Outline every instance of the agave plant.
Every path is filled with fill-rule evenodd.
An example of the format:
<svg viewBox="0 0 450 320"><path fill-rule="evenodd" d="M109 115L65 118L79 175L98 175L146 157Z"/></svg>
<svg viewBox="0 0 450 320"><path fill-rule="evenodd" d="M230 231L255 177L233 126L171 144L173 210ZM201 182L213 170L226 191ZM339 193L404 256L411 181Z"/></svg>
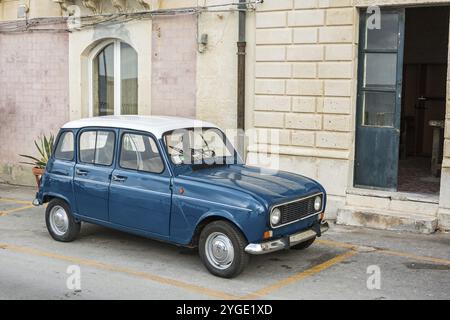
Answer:
<svg viewBox="0 0 450 320"><path fill-rule="evenodd" d="M40 158L35 157L28 155L24 155L20 154L20 156L29 159L33 160L33 162L22 162L20 163L27 164L28 164L38 168L44 169L46 166L48 161L51 156L54 144L54 136L50 135L48 139L44 134L43 136L38 139L38 141L35 140L34 143L40 155Z"/></svg>

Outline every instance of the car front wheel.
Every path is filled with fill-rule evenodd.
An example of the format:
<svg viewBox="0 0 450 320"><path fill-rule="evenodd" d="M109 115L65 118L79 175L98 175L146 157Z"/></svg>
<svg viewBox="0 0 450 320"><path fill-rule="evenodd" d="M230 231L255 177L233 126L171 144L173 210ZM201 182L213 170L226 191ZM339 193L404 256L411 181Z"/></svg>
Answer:
<svg viewBox="0 0 450 320"><path fill-rule="evenodd" d="M47 228L49 232L53 239L58 241L65 242L70 242L74 240L78 236L81 227L81 223L76 221L72 216L70 208L66 202L62 200L58 199L52 199L48 205L46 211L46 222Z"/></svg>
<svg viewBox="0 0 450 320"><path fill-rule="evenodd" d="M242 233L233 225L224 221L216 221L209 224L202 230L199 241L199 252L202 262L211 273L217 276L225 278L233 278L240 274L248 263L249 257L245 250L247 242Z"/></svg>

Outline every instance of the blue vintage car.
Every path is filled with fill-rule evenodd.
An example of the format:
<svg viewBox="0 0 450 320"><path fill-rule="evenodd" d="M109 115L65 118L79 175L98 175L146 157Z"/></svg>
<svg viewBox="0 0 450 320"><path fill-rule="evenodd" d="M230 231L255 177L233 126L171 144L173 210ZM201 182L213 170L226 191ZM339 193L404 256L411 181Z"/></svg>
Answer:
<svg viewBox="0 0 450 320"><path fill-rule="evenodd" d="M186 247L198 248L201 259L208 270L214 275L230 278L241 273L249 259L249 255L263 254L286 248L301 249L308 248L329 226L323 219L326 201L325 189L314 180L295 174L277 171L270 171L244 165L239 156L223 132L213 124L189 119L167 117L109 116L71 121L62 127L57 137L54 151L41 180L40 189L33 203L38 206L48 202L46 210L46 223L49 233L56 241L71 242L78 236L82 222L92 223Z"/></svg>

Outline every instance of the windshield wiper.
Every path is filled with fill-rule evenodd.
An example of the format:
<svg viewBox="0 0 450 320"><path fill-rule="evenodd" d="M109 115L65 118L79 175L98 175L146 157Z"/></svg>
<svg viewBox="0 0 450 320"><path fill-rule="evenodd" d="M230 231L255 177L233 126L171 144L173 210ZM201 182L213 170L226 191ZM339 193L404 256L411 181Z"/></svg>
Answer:
<svg viewBox="0 0 450 320"><path fill-rule="evenodd" d="M229 164L234 164L234 161L231 163L228 162L226 156L222 157L208 158L203 158L201 163L199 162L195 162L191 163L193 170L199 170L217 167L221 167L231 165Z"/></svg>

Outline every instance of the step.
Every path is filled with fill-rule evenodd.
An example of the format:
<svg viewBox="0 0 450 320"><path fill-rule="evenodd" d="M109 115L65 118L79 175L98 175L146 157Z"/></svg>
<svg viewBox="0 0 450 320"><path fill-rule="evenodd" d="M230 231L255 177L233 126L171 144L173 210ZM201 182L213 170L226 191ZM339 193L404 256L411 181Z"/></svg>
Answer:
<svg viewBox="0 0 450 320"><path fill-rule="evenodd" d="M434 232L437 230L438 220L436 215L423 214L385 209L377 209L359 206L353 206L347 205L343 208L338 210L337 215L337 224L363 227L386 230L399 231L404 231L416 233L429 234Z"/></svg>
<svg viewBox="0 0 450 320"><path fill-rule="evenodd" d="M438 215L439 229L442 231L450 231L450 209L441 208L439 211Z"/></svg>
<svg viewBox="0 0 450 320"><path fill-rule="evenodd" d="M389 192L369 190L352 190L347 192L346 203L347 206L356 207L372 208L378 210L386 211L403 212L409 214L414 213L412 214L427 215L433 217L437 215L439 208L439 197L432 195L425 195Z"/></svg>

